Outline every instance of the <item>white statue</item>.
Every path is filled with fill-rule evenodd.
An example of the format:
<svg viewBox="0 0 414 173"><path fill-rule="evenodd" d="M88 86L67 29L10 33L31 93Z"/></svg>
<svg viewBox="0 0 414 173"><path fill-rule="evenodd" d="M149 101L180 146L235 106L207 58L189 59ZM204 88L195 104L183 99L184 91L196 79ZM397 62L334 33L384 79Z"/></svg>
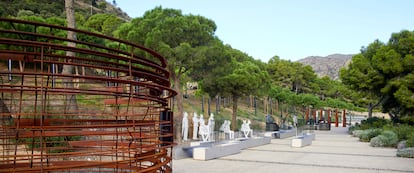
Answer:
<svg viewBox="0 0 414 173"><path fill-rule="evenodd" d="M225 133L225 127L227 123L227 120L224 120L224 121L220 127L219 130L220 131Z"/></svg>
<svg viewBox="0 0 414 173"><path fill-rule="evenodd" d="M229 120L227 120L227 126L225 128L226 131L224 132L229 133L229 137L230 139L234 139L234 131L232 131L230 127L231 127L231 121Z"/></svg>
<svg viewBox="0 0 414 173"><path fill-rule="evenodd" d="M224 121L221 127L220 126L220 130L224 132L225 134L228 133L229 135L229 139L234 139L234 131L231 130L230 127L231 122L228 120L224 120Z"/></svg>
<svg viewBox="0 0 414 173"><path fill-rule="evenodd" d="M250 127L251 121L249 120L243 120L243 124L241 126L241 130L243 133L246 139L247 137L248 139L249 134L251 135L249 136L253 136L253 131Z"/></svg>
<svg viewBox="0 0 414 173"><path fill-rule="evenodd" d="M199 121L200 126L203 125L205 125L205 121L203 117L203 114L200 114L199 118L198 122Z"/></svg>
<svg viewBox="0 0 414 173"><path fill-rule="evenodd" d="M193 120L193 135L192 139L194 140L198 139L198 136L197 138L198 134L199 120L199 118L198 120L197 114L198 113L194 112L192 120Z"/></svg>
<svg viewBox="0 0 414 173"><path fill-rule="evenodd" d="M221 125L219 130L225 132L227 130L228 124L228 120L224 120L223 124Z"/></svg>
<svg viewBox="0 0 414 173"><path fill-rule="evenodd" d="M185 111L183 116L182 123L182 136L184 141L187 141L188 139L188 127L189 129L188 121L188 113L186 112Z"/></svg>
<svg viewBox="0 0 414 173"><path fill-rule="evenodd" d="M215 124L214 115L215 114L211 113L209 118L208 120L208 124L210 135L210 140L214 140L214 130Z"/></svg>
<svg viewBox="0 0 414 173"><path fill-rule="evenodd" d="M209 126L205 124L205 122L203 118L203 116L201 113L200 115L199 121L200 125L199 134L201 135L203 143L204 142L205 142L209 141L210 131Z"/></svg>

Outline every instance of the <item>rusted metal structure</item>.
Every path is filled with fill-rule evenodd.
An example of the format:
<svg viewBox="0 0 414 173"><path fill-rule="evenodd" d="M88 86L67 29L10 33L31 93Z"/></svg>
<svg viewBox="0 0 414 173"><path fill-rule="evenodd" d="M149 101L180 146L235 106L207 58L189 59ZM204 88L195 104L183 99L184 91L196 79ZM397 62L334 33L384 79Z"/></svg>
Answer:
<svg viewBox="0 0 414 173"><path fill-rule="evenodd" d="M4 18L0 18L0 61L2 65L0 71L0 151L0 172L171 172L171 150L173 145L172 114L169 108L171 98L177 93L170 89L169 73L166 69L166 59L155 52L141 46L117 39L89 32L53 25ZM76 32L78 40L66 40L67 30ZM66 42L76 42L76 47L68 47ZM78 69L77 72L62 73L68 69ZM75 56L66 56L67 51L75 52Z"/></svg>

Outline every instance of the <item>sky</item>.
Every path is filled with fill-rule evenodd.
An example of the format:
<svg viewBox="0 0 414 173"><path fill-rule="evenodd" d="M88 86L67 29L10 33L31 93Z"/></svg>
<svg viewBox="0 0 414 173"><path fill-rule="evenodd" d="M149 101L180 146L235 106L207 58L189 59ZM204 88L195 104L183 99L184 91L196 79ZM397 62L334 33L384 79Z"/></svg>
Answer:
<svg viewBox="0 0 414 173"><path fill-rule="evenodd" d="M226 44L247 54L255 59L259 59L265 62L277 55L282 59L294 61L310 56L325 56L336 53L345 54L357 54L363 46L367 46L377 39L386 43L392 34L404 30L414 31L414 0L116 0L117 5L132 18L142 17L145 12L156 7L179 9L185 14L201 15L216 22L217 28L215 35Z"/></svg>

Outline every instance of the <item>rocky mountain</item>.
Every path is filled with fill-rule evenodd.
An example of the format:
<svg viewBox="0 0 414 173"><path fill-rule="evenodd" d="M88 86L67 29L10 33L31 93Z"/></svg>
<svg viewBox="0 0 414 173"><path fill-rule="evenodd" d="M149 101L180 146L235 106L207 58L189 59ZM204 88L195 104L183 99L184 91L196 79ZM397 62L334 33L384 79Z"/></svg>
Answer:
<svg viewBox="0 0 414 173"><path fill-rule="evenodd" d="M353 55L337 54L333 54L325 57L317 56L310 56L303 59L297 61L305 65L310 65L318 76L320 77L327 76L335 80L339 79L339 70L343 67L349 64L351 60Z"/></svg>

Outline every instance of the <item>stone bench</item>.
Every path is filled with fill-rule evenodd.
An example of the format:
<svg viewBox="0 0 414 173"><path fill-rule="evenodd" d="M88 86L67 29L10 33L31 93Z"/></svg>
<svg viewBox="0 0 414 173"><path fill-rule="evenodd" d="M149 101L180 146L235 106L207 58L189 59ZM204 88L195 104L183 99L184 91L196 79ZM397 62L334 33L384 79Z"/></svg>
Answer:
<svg viewBox="0 0 414 173"><path fill-rule="evenodd" d="M195 142L190 142L189 146L188 144L184 146L174 146L173 149L173 159L177 159L192 158L193 156L193 151L195 148L206 147L212 147L214 144L214 142L210 141L205 142L201 141L193 141Z"/></svg>
<svg viewBox="0 0 414 173"><path fill-rule="evenodd" d="M241 152L241 150L249 148L263 145L268 144L271 142L271 138L265 137L254 137L250 138L239 138L235 140L231 141L228 141L224 143L216 144L209 146L205 146L193 147L192 150L192 157L197 160L209 160L229 155L235 154Z"/></svg>
<svg viewBox="0 0 414 173"><path fill-rule="evenodd" d="M241 149L245 149L259 146L263 145L268 144L271 142L271 138L267 137L253 137L251 138L240 138L235 140L238 141L239 141L239 145L241 146Z"/></svg>
<svg viewBox="0 0 414 173"><path fill-rule="evenodd" d="M296 135L296 129L291 129L289 130L280 130L280 138L282 139L294 136Z"/></svg>
<svg viewBox="0 0 414 173"><path fill-rule="evenodd" d="M309 134L304 134L301 136L295 137L297 138L292 139L291 144L292 147L303 147L309 145L311 145L313 140L315 139L315 134L311 133Z"/></svg>
<svg viewBox="0 0 414 173"><path fill-rule="evenodd" d="M280 132L278 131L268 131L264 133L265 138L266 137L275 138L280 138Z"/></svg>
<svg viewBox="0 0 414 173"><path fill-rule="evenodd" d="M315 133L305 133L304 135L309 137L313 140L317 139L316 138L316 137Z"/></svg>
<svg viewBox="0 0 414 173"><path fill-rule="evenodd" d="M212 141L205 141L207 142L201 141L193 141L195 142L191 142L190 145L192 147L199 147L197 146L204 147L209 147L213 145L215 143Z"/></svg>
<svg viewBox="0 0 414 173"><path fill-rule="evenodd" d="M229 143L221 144L211 147L198 147L193 149L193 159L200 160L209 160L221 157L238 153L241 151L241 145L238 144L238 142L231 142Z"/></svg>
<svg viewBox="0 0 414 173"><path fill-rule="evenodd" d="M265 132L264 136L267 137L275 138L280 139L282 139L294 136L296 135L296 129L289 129L291 130L287 130L271 131Z"/></svg>

